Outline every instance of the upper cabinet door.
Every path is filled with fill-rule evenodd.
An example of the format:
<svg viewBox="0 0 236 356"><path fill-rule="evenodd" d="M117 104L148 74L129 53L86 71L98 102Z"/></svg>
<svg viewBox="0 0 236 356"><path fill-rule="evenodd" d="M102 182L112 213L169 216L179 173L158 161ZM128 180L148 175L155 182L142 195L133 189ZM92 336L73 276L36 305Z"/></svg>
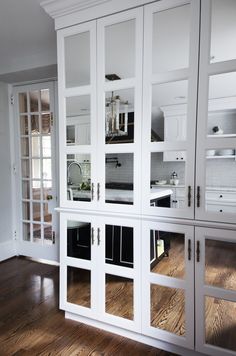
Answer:
<svg viewBox="0 0 236 356"><path fill-rule="evenodd" d="M60 194L62 206L67 207L87 208L90 209L96 206L95 192L96 136L96 20L88 23L76 26L58 31L58 44L59 108L59 117L60 125L59 129L60 141L60 157L61 169L60 173L61 185L61 190Z"/></svg>
<svg viewBox="0 0 236 356"><path fill-rule="evenodd" d="M236 51L235 43L236 31L236 2L228 0L223 2L219 0L208 0L202 2L201 24L202 22L201 33L199 95L198 120L197 159L197 167L196 214L196 219L227 222L235 222L236 204L236 157L235 153L236 145Z"/></svg>
<svg viewBox="0 0 236 356"><path fill-rule="evenodd" d="M195 148L194 144L195 138L197 89L198 59L199 24L200 2L195 0L183 1L175 0L158 2L145 6L144 23L144 80L143 103L143 125L142 129L143 137L142 155L143 169L143 213L147 214L177 217L194 218L194 166Z"/></svg>
<svg viewBox="0 0 236 356"><path fill-rule="evenodd" d="M141 168L140 161L141 149L142 91L142 68L143 38L142 34L143 28L143 8L134 9L97 20L97 67L98 141L98 192L99 206L104 210L135 213L140 211L140 172Z"/></svg>

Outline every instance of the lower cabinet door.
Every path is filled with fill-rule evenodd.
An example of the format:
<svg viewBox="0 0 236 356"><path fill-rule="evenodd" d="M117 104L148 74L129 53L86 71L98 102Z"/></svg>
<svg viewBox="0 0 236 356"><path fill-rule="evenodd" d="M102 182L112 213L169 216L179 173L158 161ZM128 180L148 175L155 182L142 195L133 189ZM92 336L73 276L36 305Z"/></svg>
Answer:
<svg viewBox="0 0 236 356"><path fill-rule="evenodd" d="M156 222L144 221L142 224L142 313L142 333L155 338L188 348L194 349L194 235L194 228L189 226L162 223Z"/></svg>
<svg viewBox="0 0 236 356"><path fill-rule="evenodd" d="M101 217L100 220L100 242L98 259L99 261L99 289L101 292L101 299L99 307L99 312L100 320L104 322L134 331L141 332L141 264L140 233L140 222L135 220L122 218Z"/></svg>
<svg viewBox="0 0 236 356"><path fill-rule="evenodd" d="M60 308L69 312L99 320L114 325L134 331L141 332L141 262L140 235L140 222L131 219L90 216L82 214L61 213L61 255Z"/></svg>
<svg viewBox="0 0 236 356"><path fill-rule="evenodd" d="M196 348L200 352L215 356L236 355L236 231L196 227L195 235L196 265L195 271L196 289Z"/></svg>

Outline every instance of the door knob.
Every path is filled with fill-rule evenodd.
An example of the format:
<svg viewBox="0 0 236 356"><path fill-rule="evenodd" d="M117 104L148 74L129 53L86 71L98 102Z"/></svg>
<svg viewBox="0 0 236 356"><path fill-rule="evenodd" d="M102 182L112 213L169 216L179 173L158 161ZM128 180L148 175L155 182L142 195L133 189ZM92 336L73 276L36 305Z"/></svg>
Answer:
<svg viewBox="0 0 236 356"><path fill-rule="evenodd" d="M53 196L51 195L47 195L47 200L50 201L48 200L53 200Z"/></svg>

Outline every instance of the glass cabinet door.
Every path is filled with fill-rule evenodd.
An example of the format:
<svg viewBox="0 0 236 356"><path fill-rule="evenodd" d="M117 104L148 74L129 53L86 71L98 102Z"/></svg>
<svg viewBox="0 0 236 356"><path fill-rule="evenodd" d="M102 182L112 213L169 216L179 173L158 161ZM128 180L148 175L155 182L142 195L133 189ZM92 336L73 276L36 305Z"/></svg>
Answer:
<svg viewBox="0 0 236 356"><path fill-rule="evenodd" d="M194 318L192 305L193 301L194 285L193 281L194 261L194 247L193 228L185 226L150 222L143 222L142 233L142 247L143 257L142 261L143 269L142 283L143 313L143 330L146 335L187 347L188 348L193 348L194 333Z"/></svg>
<svg viewBox="0 0 236 356"><path fill-rule="evenodd" d="M222 2L215 0L203 2L202 15L201 45L199 95L197 153L197 178L196 201L196 217L203 220L221 221L228 222L235 222L236 204L236 126L236 91L235 87L236 75L236 57L235 46L231 46L232 41L234 41L236 30L236 25L234 19L236 15L236 4L234 1L226 0L222 9ZM224 11L223 18L221 12Z"/></svg>
<svg viewBox="0 0 236 356"><path fill-rule="evenodd" d="M194 148L196 117L197 80L198 62L197 58L198 48L198 25L199 1L172 1L163 4L158 2L145 6L144 27L144 85L143 108L143 146L142 150L143 172L143 212L148 214L175 217L186 217L193 218L194 194L193 190L194 174Z"/></svg>
<svg viewBox="0 0 236 356"><path fill-rule="evenodd" d="M98 114L99 118L98 127L99 141L98 139L99 163L98 177L99 204L104 210L125 211L133 212L139 210L140 170L140 161L138 157L141 153L140 146L141 120L142 72L142 16L143 8L136 9L97 20L97 32L99 45L98 52Z"/></svg>
<svg viewBox="0 0 236 356"><path fill-rule="evenodd" d="M140 293L140 276L141 266L139 257L140 253L140 223L129 219L105 218L101 219L99 235L100 241L98 248L99 252L99 263L100 273L99 282L101 293L101 298L100 313L102 321L125 328L137 331L141 331L141 315L140 310L141 306Z"/></svg>
<svg viewBox="0 0 236 356"><path fill-rule="evenodd" d="M61 172L61 204L68 207L92 208L95 204L95 174L96 152L96 22L91 22L59 31L58 42L58 46L61 56L59 56L59 75L62 84L59 86L60 142Z"/></svg>
<svg viewBox="0 0 236 356"><path fill-rule="evenodd" d="M197 318L196 331L197 351L211 355L220 356L226 354L234 355L236 351L235 331L236 309L236 239L235 232L218 229L208 229L196 227L196 244L195 248L196 252L196 274L195 279L197 283L196 290L196 314Z"/></svg>

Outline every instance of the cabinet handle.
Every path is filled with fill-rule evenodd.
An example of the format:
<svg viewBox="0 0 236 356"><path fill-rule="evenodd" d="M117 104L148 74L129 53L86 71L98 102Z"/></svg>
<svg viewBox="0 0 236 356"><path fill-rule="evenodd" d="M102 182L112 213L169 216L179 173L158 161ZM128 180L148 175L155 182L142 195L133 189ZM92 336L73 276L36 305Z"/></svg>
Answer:
<svg viewBox="0 0 236 356"><path fill-rule="evenodd" d="M191 251L192 253L191 246L191 241L192 240L188 239L188 260L191 261Z"/></svg>
<svg viewBox="0 0 236 356"><path fill-rule="evenodd" d="M92 183L91 186L91 199L93 202L94 198L94 183Z"/></svg>
<svg viewBox="0 0 236 356"><path fill-rule="evenodd" d="M191 207L191 186L188 186L188 207Z"/></svg>
<svg viewBox="0 0 236 356"><path fill-rule="evenodd" d="M91 231L91 242L93 246L94 244L94 229L92 226Z"/></svg>
<svg viewBox="0 0 236 356"><path fill-rule="evenodd" d="M100 240L101 242L100 237L100 228L98 228L97 231L97 241L98 247L100 244Z"/></svg>
<svg viewBox="0 0 236 356"><path fill-rule="evenodd" d="M200 262L200 241L197 241L196 256L197 263L198 262Z"/></svg>
<svg viewBox="0 0 236 356"><path fill-rule="evenodd" d="M97 199L99 202L100 198L100 183L97 183Z"/></svg>
<svg viewBox="0 0 236 356"><path fill-rule="evenodd" d="M222 198L223 196L224 195L220 195L219 198Z"/></svg>
<svg viewBox="0 0 236 356"><path fill-rule="evenodd" d="M223 210L221 208L219 212L223 212Z"/></svg>
<svg viewBox="0 0 236 356"><path fill-rule="evenodd" d="M200 186L197 186L197 207L200 207Z"/></svg>

